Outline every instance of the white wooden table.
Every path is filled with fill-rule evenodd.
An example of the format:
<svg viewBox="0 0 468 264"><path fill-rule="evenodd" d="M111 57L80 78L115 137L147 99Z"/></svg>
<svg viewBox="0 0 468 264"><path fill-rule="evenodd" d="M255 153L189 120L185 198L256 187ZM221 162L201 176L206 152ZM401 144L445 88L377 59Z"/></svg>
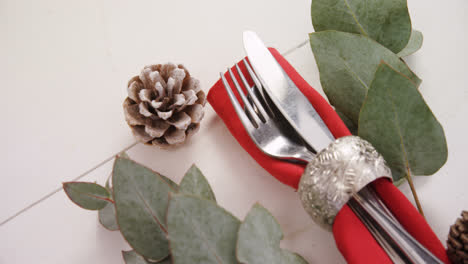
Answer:
<svg viewBox="0 0 468 264"><path fill-rule="evenodd" d="M113 156L135 142L124 120L121 106L126 94L126 81L138 73L145 64L170 62L182 63L200 80L206 93L220 73L244 56L242 44L242 30L255 30L268 45L276 47L314 88L321 90L317 68L307 40L312 28L310 16L310 0L287 1L257 0L222 1L216 0L193 1L55 0L0 0L0 77L3 92L0 107L2 149L0 163L2 169L0 199L0 263L123 263L120 251L129 248L118 232L109 232L99 225L96 212L82 210L70 202L61 190L61 182L77 179L103 183L110 172ZM407 60L410 66L423 80L421 92L445 129L449 147L448 163L433 177L416 177L415 182L428 220L440 239L445 241L449 226L463 209L468 209L467 138L468 93L467 50L468 2L462 0L440 1L408 0L414 27L422 31L425 37L423 48ZM201 131L184 147L173 150L163 150L138 144L127 150L132 158L178 181L193 162L200 167L212 185L220 204L242 219L254 203L259 201L277 217L286 235L282 245L301 254L311 263L344 263L343 259L337 250L331 234L316 227L303 211L295 191L279 183L250 158L229 133L208 104ZM400 189L412 199L407 184Z"/></svg>

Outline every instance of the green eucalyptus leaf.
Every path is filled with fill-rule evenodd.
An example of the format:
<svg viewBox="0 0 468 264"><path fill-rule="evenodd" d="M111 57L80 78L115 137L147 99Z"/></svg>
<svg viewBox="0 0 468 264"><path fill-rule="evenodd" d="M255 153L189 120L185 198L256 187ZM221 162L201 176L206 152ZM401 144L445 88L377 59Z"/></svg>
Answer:
<svg viewBox="0 0 468 264"><path fill-rule="evenodd" d="M283 237L283 234L280 226L275 219L265 208L258 204L255 204L246 217L239 230L237 245L237 257L240 263L257 264L261 264L265 263L274 264L305 264L308 262L299 255L280 248L280 242Z"/></svg>
<svg viewBox="0 0 468 264"><path fill-rule="evenodd" d="M406 47L397 54L400 57L405 57L414 53L422 47L423 41L423 33L417 30L413 30L409 41Z"/></svg>
<svg viewBox="0 0 468 264"><path fill-rule="evenodd" d="M168 257L165 259L161 261L157 262L148 262L151 263L166 264L171 264L172 262L170 255L169 257Z"/></svg>
<svg viewBox="0 0 468 264"><path fill-rule="evenodd" d="M356 124L355 125L351 119L350 119L345 115L339 111L336 111L336 112L343 122L347 127L349 130L353 135L357 135L358 128Z"/></svg>
<svg viewBox="0 0 468 264"><path fill-rule="evenodd" d="M133 250L129 250L131 251L122 251L122 255L126 264L150 264L144 258Z"/></svg>
<svg viewBox="0 0 468 264"><path fill-rule="evenodd" d="M103 227L111 231L114 231L119 230L118 223L117 225L115 206L113 203L109 203L103 208L98 211L98 217L99 221ZM112 196L113 191L111 186L111 182L112 174L110 174L107 179L105 184L105 188L107 189L111 196Z"/></svg>
<svg viewBox="0 0 468 264"><path fill-rule="evenodd" d="M170 191L174 192L178 192L179 188L180 188L178 184L173 181L169 178L161 174L160 173L160 177L166 181L168 185L169 184L172 188L173 190Z"/></svg>
<svg viewBox="0 0 468 264"><path fill-rule="evenodd" d="M426 104L422 96L412 81L383 62L378 68L361 111L359 122L359 136L369 141L383 156L392 170L393 176L396 182L407 175L407 167L414 175L430 175L436 172L447 160L447 147L444 132L442 127Z"/></svg>
<svg viewBox="0 0 468 264"><path fill-rule="evenodd" d="M166 237L167 231L165 220L166 212L169 196L169 192L176 191L159 174L131 160L123 158L117 157L114 164L112 181L113 180L114 199L116 208L117 222L124 237L136 252L148 259L157 261L166 258L169 254L168 242Z"/></svg>
<svg viewBox="0 0 468 264"><path fill-rule="evenodd" d="M99 210L103 208L108 204L113 202L110 198L110 193L103 187L95 183L85 182L67 182L63 184L63 188L68 197L76 204L81 207L85 209L92 210Z"/></svg>
<svg viewBox="0 0 468 264"><path fill-rule="evenodd" d="M410 38L411 32L411 23L406 0L313 0L311 8L312 20L313 25L316 32L327 30L333 30L361 34L375 40L395 53L400 52L407 44Z"/></svg>
<svg viewBox="0 0 468 264"><path fill-rule="evenodd" d="M173 194L169 203L167 218L169 237L173 263L178 264L196 263L213 264L238 264L235 253L238 229L240 224L239 220L224 209L218 206L215 202L191 195L185 194Z"/></svg>
<svg viewBox="0 0 468 264"><path fill-rule="evenodd" d="M324 31L310 34L310 42L320 73L320 78L323 89L332 105L339 111L347 117L356 125L358 124L359 113L363 102L367 93L368 88L373 78L378 66L382 60L386 61L391 66L410 78L417 85L419 86L420 80L397 55L373 40L361 35L335 31Z"/></svg>
<svg viewBox="0 0 468 264"><path fill-rule="evenodd" d="M143 257L137 253L133 250L129 250L131 251L122 251L122 255L126 264L150 264L154 263L163 264L170 264L172 263L170 257L168 257L163 260L156 262L152 262L147 260Z"/></svg>
<svg viewBox="0 0 468 264"><path fill-rule="evenodd" d="M169 257L168 257L163 260L156 263L163 264L171 264L172 262L170 255ZM151 262L154 263L156 262Z"/></svg>
<svg viewBox="0 0 468 264"><path fill-rule="evenodd" d="M111 183L112 174L110 174L107 179L105 183L105 188L110 192L108 193L112 194L112 190Z"/></svg>
<svg viewBox="0 0 468 264"><path fill-rule="evenodd" d="M103 227L111 231L114 231L119 230L118 223L117 225L115 206L113 203L109 203L103 208L98 211L98 217L99 221ZM105 188L109 191L110 195L112 196L113 191L111 186L111 182L112 174L110 174L107 179L105 184Z"/></svg>
<svg viewBox="0 0 468 264"><path fill-rule="evenodd" d="M180 184L180 191L188 194L192 194L196 196L210 200L216 201L215 196L207 180L200 170L194 165L192 165L185 175Z"/></svg>
<svg viewBox="0 0 468 264"><path fill-rule="evenodd" d="M146 261L145 258L140 255L133 250L129 250L131 251L122 251L122 255L126 264L150 264L150 262Z"/></svg>
<svg viewBox="0 0 468 264"><path fill-rule="evenodd" d="M393 181L393 184L398 187L406 181L406 178L400 178L399 180Z"/></svg>
<svg viewBox="0 0 468 264"><path fill-rule="evenodd" d="M99 210L98 213L99 222L107 229L111 231L115 231L119 229L116 218L116 213L114 204L110 203L108 203L105 207Z"/></svg>
<svg viewBox="0 0 468 264"><path fill-rule="evenodd" d="M170 255L169 257L168 257L165 259L161 261L157 262L148 262L151 263L166 264L171 264L172 262Z"/></svg>
<svg viewBox="0 0 468 264"><path fill-rule="evenodd" d="M129 155L124 151L125 152L121 152L117 155L121 158L130 159Z"/></svg>

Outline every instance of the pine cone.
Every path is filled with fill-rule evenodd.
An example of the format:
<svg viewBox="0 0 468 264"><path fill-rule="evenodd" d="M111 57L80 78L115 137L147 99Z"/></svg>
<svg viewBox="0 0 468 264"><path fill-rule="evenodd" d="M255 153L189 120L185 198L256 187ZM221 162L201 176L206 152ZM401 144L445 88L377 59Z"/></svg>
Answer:
<svg viewBox="0 0 468 264"><path fill-rule="evenodd" d="M164 65L159 64L147 66L142 70L140 75L132 78L128 83L128 96L123 104L125 118L133 133L137 140L146 144L158 145L163 147L182 143L199 129L199 124L205 114L203 108L206 103L206 94L201 90L199 81L191 76L185 67L182 64L176 65L169 63Z"/></svg>
<svg viewBox="0 0 468 264"><path fill-rule="evenodd" d="M451 226L447 242L447 254L453 264L468 264L468 211L463 211L460 218L457 219L455 224Z"/></svg>

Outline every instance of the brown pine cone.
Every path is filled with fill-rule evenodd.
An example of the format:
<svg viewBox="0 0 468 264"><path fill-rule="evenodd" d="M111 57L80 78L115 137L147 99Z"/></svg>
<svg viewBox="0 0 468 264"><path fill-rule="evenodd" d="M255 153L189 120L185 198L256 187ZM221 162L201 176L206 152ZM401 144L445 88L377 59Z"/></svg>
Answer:
<svg viewBox="0 0 468 264"><path fill-rule="evenodd" d="M182 143L199 129L199 124L205 114L203 108L206 103L206 94L201 90L199 81L191 76L185 67L181 64L177 65L170 63L163 65L160 64L145 66L140 75L132 78L128 83L128 95L123 105L125 118L133 133L137 140L146 144L151 144L165 147Z"/></svg>
<svg viewBox="0 0 468 264"><path fill-rule="evenodd" d="M460 218L457 219L455 224L451 226L447 242L447 254L453 264L468 264L468 211L463 211Z"/></svg>

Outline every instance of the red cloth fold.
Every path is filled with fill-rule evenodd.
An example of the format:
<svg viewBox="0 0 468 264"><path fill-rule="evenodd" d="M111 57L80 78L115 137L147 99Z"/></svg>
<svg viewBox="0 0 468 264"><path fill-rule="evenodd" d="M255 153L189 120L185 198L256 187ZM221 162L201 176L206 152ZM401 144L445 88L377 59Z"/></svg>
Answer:
<svg viewBox="0 0 468 264"><path fill-rule="evenodd" d="M221 117L231 133L245 150L265 169L278 180L296 189L305 166L289 163L272 158L261 152L252 141L243 127L230 101L220 79L210 90L208 94L208 101L217 113ZM333 232L337 247L349 263L392 263L386 254L374 239L363 224L346 204L337 215L333 227ZM403 194L389 181L385 179L379 179L373 183L378 194L407 231L445 263L449 263L444 247L425 220ZM270 51L288 75L301 91L309 100L330 130L335 138L350 135L349 131L333 109L322 96L309 85L281 55L274 49L270 48ZM242 62L238 64L246 77L249 76ZM234 86L227 72L226 77L232 88ZM240 83L240 79L233 66L232 70ZM251 85L253 85L252 81L248 78Z"/></svg>

